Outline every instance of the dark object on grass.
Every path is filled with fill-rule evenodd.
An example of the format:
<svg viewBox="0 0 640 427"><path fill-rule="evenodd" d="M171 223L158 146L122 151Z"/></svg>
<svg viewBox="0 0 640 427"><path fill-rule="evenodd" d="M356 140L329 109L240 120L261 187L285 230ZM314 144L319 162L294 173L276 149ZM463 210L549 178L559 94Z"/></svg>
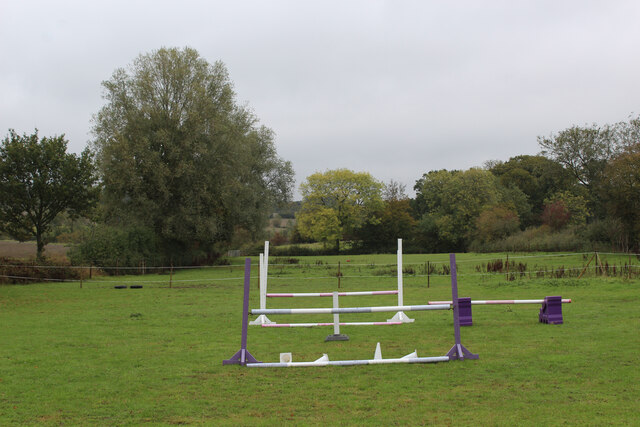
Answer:
<svg viewBox="0 0 640 427"><path fill-rule="evenodd" d="M349 339L349 337L347 335L343 334L330 334L332 335L328 335L325 339L325 342L334 341L348 341Z"/></svg>
<svg viewBox="0 0 640 427"><path fill-rule="evenodd" d="M114 289L125 289L128 287L125 285L118 285L114 286Z"/></svg>
<svg viewBox="0 0 640 427"><path fill-rule="evenodd" d="M143 285L132 285L131 284L130 289L139 289L143 288Z"/></svg>

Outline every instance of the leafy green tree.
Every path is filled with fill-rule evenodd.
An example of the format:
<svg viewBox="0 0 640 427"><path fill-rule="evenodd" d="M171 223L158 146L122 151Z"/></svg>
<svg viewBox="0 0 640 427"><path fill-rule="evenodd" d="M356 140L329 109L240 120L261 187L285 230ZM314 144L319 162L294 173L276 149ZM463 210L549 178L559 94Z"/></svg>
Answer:
<svg viewBox="0 0 640 427"><path fill-rule="evenodd" d="M556 225L551 227L557 229L565 225L585 225L588 217L590 216L590 212L587 206L587 202L583 196L577 195L570 191L563 191L554 194L545 200L545 213L554 213L558 216L561 217L560 211L565 210L568 217L564 223L556 221ZM552 225L545 221L543 218L543 222ZM548 212L550 208L552 212Z"/></svg>
<svg viewBox="0 0 640 427"><path fill-rule="evenodd" d="M397 246L397 239L401 238L409 242L413 237L413 232L416 225L416 221L412 215L412 209L409 198L406 194L404 185L392 180L392 181L384 186L382 194L383 196L383 207L374 215L380 220L375 222L369 222L359 229L357 233L362 242L363 249L370 251L393 251Z"/></svg>
<svg viewBox="0 0 640 427"><path fill-rule="evenodd" d="M92 155L87 148L79 155L67 152L67 142L63 135L39 138L37 131L30 135L19 136L14 130L10 130L8 136L3 140L0 149L0 224L2 231L21 241L34 237L37 245L37 258L42 260L44 248L48 240L47 234L53 221L59 214L66 212L73 218L86 213L95 205L99 192Z"/></svg>
<svg viewBox="0 0 640 427"><path fill-rule="evenodd" d="M617 148L615 134L610 126L599 127L593 124L591 127L582 127L574 126L549 137L538 137L538 143L543 149L543 154L548 156L565 166L581 184L590 189L599 181L607 161L615 154Z"/></svg>
<svg viewBox="0 0 640 427"><path fill-rule="evenodd" d="M500 179L500 183L505 187L515 186L525 194L531 207L531 215L521 217L522 225L526 227L531 225L538 224L544 207L544 200L559 191L566 190L574 186L575 180L571 175L560 163L542 156L521 155L510 158L507 162L493 162L488 169Z"/></svg>
<svg viewBox="0 0 640 427"><path fill-rule="evenodd" d="M574 126L549 137L538 137L538 143L543 149L542 154L547 156L560 163L573 175L579 185L583 190L591 212L597 219L605 216L604 205L601 198L601 186L604 170L607 163L623 146L623 142L619 137L623 134L617 130L622 129L622 125L606 125L602 127L595 125L585 127Z"/></svg>
<svg viewBox="0 0 640 427"><path fill-rule="evenodd" d="M526 196L517 188L505 189L491 172L477 168L473 168L466 171L448 171L444 170L428 172L415 184L416 196L414 208L419 216L418 230L426 235L437 238L439 242L436 246L440 249L451 250L464 250L475 232L476 220L485 209L495 206L501 206L514 211L521 210L524 215L530 208L526 202ZM517 212L519 217L522 212Z"/></svg>
<svg viewBox="0 0 640 427"><path fill-rule="evenodd" d="M605 170L605 178L603 188L604 196L609 214L623 223L629 246L635 250L640 249L640 144L636 146L636 152L630 152L622 154L611 160Z"/></svg>
<svg viewBox="0 0 640 427"><path fill-rule="evenodd" d="M340 247L340 240L345 237L354 235L356 231L367 223L375 223L380 220L374 215L382 206L382 200L381 193L383 185L366 172L354 172L347 169L339 169L310 175L300 187L303 198L301 209L297 214L298 230L303 237L310 237L326 243L334 241L337 252Z"/></svg>
<svg viewBox="0 0 640 427"><path fill-rule="evenodd" d="M168 252L183 252L197 248L211 251L216 244L230 241L236 231L246 230L254 238L261 233L273 206L290 198L293 181L292 165L277 155L272 130L258 124L258 118L245 106L238 105L227 70L222 62L210 64L193 49L163 48L140 56L126 69L117 69L109 80L103 82L106 104L94 117L93 142L104 187L105 218L111 223L135 223L152 229L163 242Z"/></svg>
<svg viewBox="0 0 640 427"><path fill-rule="evenodd" d="M614 125L615 136L617 143L622 149L621 151L634 153L637 149L638 144L640 144L640 115L636 116L637 117L630 116L628 122L621 122Z"/></svg>

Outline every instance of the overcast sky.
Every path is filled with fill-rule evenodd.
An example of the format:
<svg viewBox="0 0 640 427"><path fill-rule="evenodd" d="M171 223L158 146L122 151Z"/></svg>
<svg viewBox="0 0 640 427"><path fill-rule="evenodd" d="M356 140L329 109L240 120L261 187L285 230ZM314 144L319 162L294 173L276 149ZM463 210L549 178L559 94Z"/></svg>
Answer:
<svg viewBox="0 0 640 427"><path fill-rule="evenodd" d="M31 133L37 126L42 137L66 133L72 152L82 151L91 137L91 118L103 105L101 82L108 79L116 68L128 66L138 55L162 47L194 47L208 62L224 61L240 101L248 103L263 124L275 130L278 154L293 163L298 185L311 173L338 168L369 172L380 181L395 180L407 185L408 194L422 174L435 169L466 169L494 159L507 160L514 155L539 153L538 139L574 125L616 123L640 112L640 1L617 1L400 1L264 1L54 1L0 0L0 134L3 139L11 127L19 133Z"/></svg>

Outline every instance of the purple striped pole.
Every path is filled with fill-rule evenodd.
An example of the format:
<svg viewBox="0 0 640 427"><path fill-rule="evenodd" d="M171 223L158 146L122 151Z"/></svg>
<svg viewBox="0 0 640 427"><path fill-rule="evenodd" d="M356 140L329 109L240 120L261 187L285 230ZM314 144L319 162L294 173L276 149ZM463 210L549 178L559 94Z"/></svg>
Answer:
<svg viewBox="0 0 640 427"><path fill-rule="evenodd" d="M473 305L481 305L504 304L540 304L544 302L544 299L530 299L528 300L472 300L471 303ZM452 304L452 301L429 301L428 304L433 305ZM562 299L562 303L570 303L573 301L570 299Z"/></svg>
<svg viewBox="0 0 640 427"><path fill-rule="evenodd" d="M479 359L478 355L472 353L461 344L460 328L459 309L458 299L457 278L456 259L454 253L450 253L450 265L451 283L453 307L454 327L455 344L446 355L452 360L457 359L461 360L468 359Z"/></svg>
<svg viewBox="0 0 640 427"><path fill-rule="evenodd" d="M269 297L332 297L334 293L330 292L323 292L321 293L267 293L266 296ZM344 292L338 292L338 296L357 296L380 295L391 295L398 294L398 290L388 290L384 291L366 291Z"/></svg>
<svg viewBox="0 0 640 427"><path fill-rule="evenodd" d="M244 366L248 363L261 363L252 356L247 349L248 318L249 304L250 278L250 268L251 262L250 258L246 258L245 261L244 289L243 310L241 342L241 349L237 352L229 359L223 361L223 365L236 364Z"/></svg>

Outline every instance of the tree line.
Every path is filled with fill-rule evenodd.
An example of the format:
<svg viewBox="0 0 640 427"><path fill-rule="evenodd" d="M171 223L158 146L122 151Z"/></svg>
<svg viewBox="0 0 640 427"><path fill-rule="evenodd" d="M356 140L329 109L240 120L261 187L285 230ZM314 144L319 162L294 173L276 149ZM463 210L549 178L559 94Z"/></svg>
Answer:
<svg viewBox="0 0 640 427"><path fill-rule="evenodd" d="M11 129L0 146L0 232L18 240L35 239L38 259L60 223L82 224L69 256L74 263L131 266L143 259L152 264L184 264L211 261L230 248L237 248L265 238L265 226L270 212L290 201L294 183L293 166L276 153L274 131L262 125L249 107L238 102L226 67L222 62L208 63L193 49L162 48L140 56L125 68L118 68L102 85L105 104L93 117L92 137L87 148L79 155L68 153L65 135L39 138L38 132L20 135ZM300 187L303 198L296 213L295 227L280 242L322 242L327 250L340 253L346 240L353 251L394 251L397 238L404 238L407 250L434 252L474 250L537 250L545 247L540 242L562 243L570 247L601 244L623 250L637 250L639 244L640 118L631 117L628 121L606 126L575 126L539 140L541 154L516 156L506 161L490 161L480 168L429 171L415 181L415 198L408 198L405 187L397 182L381 183L368 173L339 169L309 175Z"/></svg>
<svg viewBox="0 0 640 427"><path fill-rule="evenodd" d="M403 238L408 249L422 252L530 250L581 250L601 247L616 250L638 250L640 241L640 117L632 117L627 121L609 125L574 126L547 137L537 138L542 151L537 155L519 155L504 161L487 161L484 166L465 170L434 170L423 174L414 184L415 198L409 198L403 186L393 181L385 185L367 173L358 173L344 169L312 174L301 186L303 198L296 227L291 233L291 242L319 241L339 252L341 241L347 240L360 251L392 251L396 244L396 238Z"/></svg>

